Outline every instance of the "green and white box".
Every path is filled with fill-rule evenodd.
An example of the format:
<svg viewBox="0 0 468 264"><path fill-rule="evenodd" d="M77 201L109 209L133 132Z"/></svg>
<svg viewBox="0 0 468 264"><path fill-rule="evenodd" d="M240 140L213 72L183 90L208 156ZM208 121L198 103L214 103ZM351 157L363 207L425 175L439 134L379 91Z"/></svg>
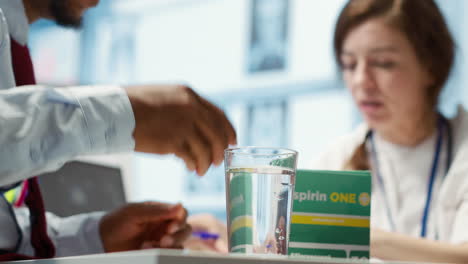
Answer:
<svg viewBox="0 0 468 264"><path fill-rule="evenodd" d="M323 256L358 259L369 259L370 240L371 176L368 171L328 171L298 170L296 176L296 182L294 196L289 249L289 255L306 255Z"/></svg>
<svg viewBox="0 0 468 264"><path fill-rule="evenodd" d="M245 253L252 250L253 236L252 218L253 214L252 209L252 193L249 191L252 189L253 179L251 174L246 172L238 172L233 177L230 183L226 183L230 185L230 191L227 198L230 203L228 209L232 220L229 224L230 228L229 240L230 239L231 252L238 253Z"/></svg>

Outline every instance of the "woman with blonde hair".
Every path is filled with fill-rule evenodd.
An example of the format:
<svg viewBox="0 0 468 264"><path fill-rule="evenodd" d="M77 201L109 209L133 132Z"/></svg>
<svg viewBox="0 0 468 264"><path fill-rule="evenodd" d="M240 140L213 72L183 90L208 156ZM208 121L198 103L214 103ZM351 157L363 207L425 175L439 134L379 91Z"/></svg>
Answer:
<svg viewBox="0 0 468 264"><path fill-rule="evenodd" d="M336 142L317 162L313 168L337 170L346 169L372 171L373 183L371 227L371 256L381 259L433 262L449 262L468 263L468 168L463 149L465 138L468 134L468 116L462 108L454 119L448 121L437 109L439 95L450 74L454 59L454 42L440 11L433 0L350 0L341 12L336 25L334 40L335 57L342 73L343 79L362 115L365 122L349 135Z"/></svg>

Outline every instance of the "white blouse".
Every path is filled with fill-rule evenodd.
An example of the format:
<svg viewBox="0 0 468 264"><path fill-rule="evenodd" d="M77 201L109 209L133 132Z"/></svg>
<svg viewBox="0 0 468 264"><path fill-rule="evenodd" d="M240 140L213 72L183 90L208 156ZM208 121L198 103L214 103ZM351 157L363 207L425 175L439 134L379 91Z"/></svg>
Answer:
<svg viewBox="0 0 468 264"><path fill-rule="evenodd" d="M407 147L387 142L376 134L374 137L375 147L377 153L379 172L383 180L384 192L378 180L373 165L371 219L371 227L400 233L420 238L422 223L422 218L427 197L430 174L434 157L437 134L435 133L416 147ZM457 116L450 121L452 133L452 161L450 169L446 174L447 152L447 137L443 138L436 177L434 182L427 224L427 238L456 243L468 242L468 188L468 117L466 111L460 108ZM336 141L310 168L314 169L341 170L357 148L364 140L368 129L365 125L361 125L351 133ZM368 154L371 161L372 155L370 150ZM393 221L395 226L391 225L390 217Z"/></svg>

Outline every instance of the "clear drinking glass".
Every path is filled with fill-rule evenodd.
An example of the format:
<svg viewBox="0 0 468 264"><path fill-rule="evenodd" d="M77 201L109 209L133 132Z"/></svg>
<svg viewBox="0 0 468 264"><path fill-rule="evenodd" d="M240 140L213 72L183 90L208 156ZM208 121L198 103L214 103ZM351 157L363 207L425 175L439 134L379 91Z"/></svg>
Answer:
<svg viewBox="0 0 468 264"><path fill-rule="evenodd" d="M287 255L288 248L292 202L296 172L297 152L293 150L278 148L241 147L225 150L226 192L226 199L229 245L229 252L235 252L273 254Z"/></svg>

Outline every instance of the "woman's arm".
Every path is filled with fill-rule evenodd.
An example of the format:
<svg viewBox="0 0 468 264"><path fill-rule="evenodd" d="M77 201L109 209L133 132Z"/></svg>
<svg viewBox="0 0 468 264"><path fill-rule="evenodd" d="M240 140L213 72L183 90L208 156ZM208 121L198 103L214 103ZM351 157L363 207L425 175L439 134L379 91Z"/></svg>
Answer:
<svg viewBox="0 0 468 264"><path fill-rule="evenodd" d="M388 232L377 229L372 229L371 236L371 256L377 258L385 260L411 261L426 262L464 263L468 263L468 244L462 244L458 245L434 241L426 239L416 238L401 234Z"/></svg>

